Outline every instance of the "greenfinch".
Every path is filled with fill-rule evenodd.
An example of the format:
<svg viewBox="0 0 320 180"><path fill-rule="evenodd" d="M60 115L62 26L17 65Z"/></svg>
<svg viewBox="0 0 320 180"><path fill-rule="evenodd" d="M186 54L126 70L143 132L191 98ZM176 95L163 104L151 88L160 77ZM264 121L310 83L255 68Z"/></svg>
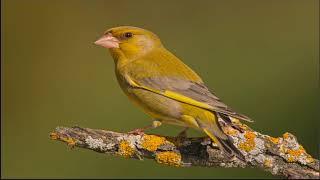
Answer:
<svg viewBox="0 0 320 180"><path fill-rule="evenodd" d="M213 93L206 87L202 79L189 67L173 54L164 47L157 35L145 29L129 26L122 26L108 29L102 37L97 40L95 44L108 49L114 59L115 65L115 73L120 87L132 102L142 108L143 111L154 119L152 127L156 127L164 123L202 130L214 141L226 156L230 158L235 156L243 160L245 159L242 153L234 145L231 137L224 133L222 129L222 123L233 126L232 118L240 120L251 121L247 116L235 112L226 105Z"/></svg>

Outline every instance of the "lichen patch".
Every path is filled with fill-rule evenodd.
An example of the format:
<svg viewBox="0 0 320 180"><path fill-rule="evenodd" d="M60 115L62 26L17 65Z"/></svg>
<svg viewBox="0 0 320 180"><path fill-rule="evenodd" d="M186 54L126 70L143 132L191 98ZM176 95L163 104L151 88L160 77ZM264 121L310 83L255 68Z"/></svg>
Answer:
<svg viewBox="0 0 320 180"><path fill-rule="evenodd" d="M135 150L134 147L132 147L128 141L122 140L121 142L120 140L118 154L120 154L120 155L128 158L133 156L135 154Z"/></svg>
<svg viewBox="0 0 320 180"><path fill-rule="evenodd" d="M227 126L224 128L224 132L228 135L232 136L236 136L239 132L233 128L229 126Z"/></svg>
<svg viewBox="0 0 320 180"><path fill-rule="evenodd" d="M170 151L167 151L163 152L158 152L156 155L155 160L159 163L177 167L181 165L181 155L178 153Z"/></svg>
<svg viewBox="0 0 320 180"><path fill-rule="evenodd" d="M279 144L280 140L280 138L276 138L269 136L268 139L274 144Z"/></svg>
<svg viewBox="0 0 320 180"><path fill-rule="evenodd" d="M153 135L144 135L142 141L141 145L143 149L145 149L151 152L154 152L155 151L162 145L166 142L166 139L163 137L161 137Z"/></svg>
<svg viewBox="0 0 320 180"><path fill-rule="evenodd" d="M280 151L280 155L288 162L298 162L304 165L313 162L313 159L297 141L295 137L291 134L289 133L285 133L284 135L283 133L283 138L284 142L280 145L279 149Z"/></svg>
<svg viewBox="0 0 320 180"><path fill-rule="evenodd" d="M271 158L265 158L263 163L265 167L270 168L273 166L273 162Z"/></svg>
<svg viewBox="0 0 320 180"><path fill-rule="evenodd" d="M66 142L68 146L73 147L76 145L76 140L70 137L57 136L57 139L62 140L60 141Z"/></svg>
<svg viewBox="0 0 320 180"><path fill-rule="evenodd" d="M108 144L108 147L101 138L95 139L90 136L89 136L85 139L85 143L89 146L89 148L103 151L107 149L111 149L112 148L114 144Z"/></svg>
<svg viewBox="0 0 320 180"><path fill-rule="evenodd" d="M142 136L140 135L125 135L117 137L117 141L120 142L124 140L128 142L129 143L131 147L139 147L139 143L141 140Z"/></svg>
<svg viewBox="0 0 320 180"><path fill-rule="evenodd" d="M51 134L50 132L50 137L52 140L56 140L60 137L59 136L57 133L53 132Z"/></svg>
<svg viewBox="0 0 320 180"><path fill-rule="evenodd" d="M248 152L252 151L255 147L256 145L255 141L256 135L255 133L250 131L246 131L244 135L245 140L244 141L239 143L238 146L241 149L247 152Z"/></svg>
<svg viewBox="0 0 320 180"><path fill-rule="evenodd" d="M76 145L76 140L70 137L60 136L59 137L58 133L57 133L54 132L50 133L50 138L53 140L60 140L67 143L68 146L73 147Z"/></svg>
<svg viewBox="0 0 320 180"><path fill-rule="evenodd" d="M289 139L291 137L289 136L293 136L289 133L287 132L283 134L283 138L285 139Z"/></svg>

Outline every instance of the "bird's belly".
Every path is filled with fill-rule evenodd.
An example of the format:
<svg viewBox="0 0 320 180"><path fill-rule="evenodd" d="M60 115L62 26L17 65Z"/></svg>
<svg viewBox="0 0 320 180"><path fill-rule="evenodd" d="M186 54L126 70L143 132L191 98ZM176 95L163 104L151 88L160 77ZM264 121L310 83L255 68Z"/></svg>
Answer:
<svg viewBox="0 0 320 180"><path fill-rule="evenodd" d="M184 126L184 123L180 120L181 118L181 103L173 100L171 99L155 93L141 89L128 89L126 92L130 100L143 109L145 113L146 113L156 119L164 121L166 123Z"/></svg>

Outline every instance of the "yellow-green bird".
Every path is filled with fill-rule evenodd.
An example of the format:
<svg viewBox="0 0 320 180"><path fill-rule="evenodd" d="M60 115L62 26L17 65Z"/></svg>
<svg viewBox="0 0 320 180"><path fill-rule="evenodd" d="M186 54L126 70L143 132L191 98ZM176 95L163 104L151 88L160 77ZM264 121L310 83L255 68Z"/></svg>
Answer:
<svg viewBox="0 0 320 180"><path fill-rule="evenodd" d="M231 138L223 132L221 125L218 120L219 117L226 124L233 126L230 118L251 121L248 117L237 113L228 108L222 101L207 88L201 78L189 67L173 54L164 47L157 35L145 29L129 26L123 26L108 29L102 37L95 42L95 44L109 49L115 63L115 71L117 79L122 89L131 101L143 109L145 113L151 116L154 120L152 127L156 127L164 123L177 125L189 128L189 127L202 130L211 138L228 157L232 157L235 155L240 159L244 160L242 153L234 146Z"/></svg>

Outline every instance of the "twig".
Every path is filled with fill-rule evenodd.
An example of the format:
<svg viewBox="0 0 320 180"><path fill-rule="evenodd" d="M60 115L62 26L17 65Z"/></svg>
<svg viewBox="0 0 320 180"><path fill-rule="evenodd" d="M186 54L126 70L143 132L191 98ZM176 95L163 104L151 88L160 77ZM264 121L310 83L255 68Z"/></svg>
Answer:
<svg viewBox="0 0 320 180"><path fill-rule="evenodd" d="M295 137L289 133L285 133L282 137L274 138L254 131L245 125L241 124L241 126L245 131L241 132L230 127L224 127L224 131L234 140L234 144L238 147L245 156L247 162L243 162L235 157L232 159L227 159L217 147L209 138L201 137L196 138L170 137L155 135L147 135L149 134L138 135L86 128L76 127L69 128L65 127L58 127L50 135L51 139L58 140L65 142L72 147L79 147L93 150L97 152L142 160L144 158L153 159L158 163L179 167L197 166L214 167L239 167L243 168L250 167L256 167L272 173L272 174L286 178L295 179L319 178L319 160L312 158L297 141Z"/></svg>

